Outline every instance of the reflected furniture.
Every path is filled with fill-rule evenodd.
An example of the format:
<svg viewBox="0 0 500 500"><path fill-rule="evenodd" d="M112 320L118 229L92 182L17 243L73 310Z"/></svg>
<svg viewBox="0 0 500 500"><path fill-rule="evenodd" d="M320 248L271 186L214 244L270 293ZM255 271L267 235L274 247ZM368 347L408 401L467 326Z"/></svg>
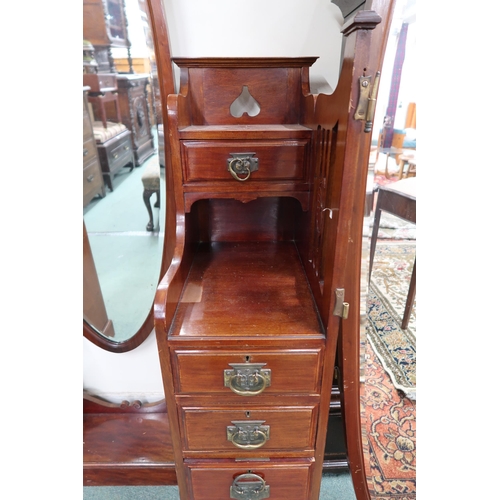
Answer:
<svg viewBox="0 0 500 500"><path fill-rule="evenodd" d="M150 198L155 192L156 196L155 208L160 208L160 167L158 161L155 159L151 159L148 163L141 178L143 186L143 199L149 216L149 220L146 227L146 231L154 231L154 221Z"/></svg>
<svg viewBox="0 0 500 500"><path fill-rule="evenodd" d="M370 281L373 265L374 258L381 215L382 211L390 213L406 221L416 224L416 177L411 177L378 188L378 192L372 233L371 237L368 279ZM402 330L407 328L416 293L416 258L415 258L404 312L401 325Z"/></svg>
<svg viewBox="0 0 500 500"><path fill-rule="evenodd" d="M149 75L145 74L139 74L131 75L117 74L118 88L118 96L121 114L122 123L130 130L135 161L136 165L140 165L156 152L151 128L150 115L148 105L148 93L147 88L149 84Z"/></svg>
<svg viewBox="0 0 500 500"><path fill-rule="evenodd" d="M398 176L400 180L404 178L412 177L416 176L416 151L405 150L399 158L399 167L400 167Z"/></svg>
<svg viewBox="0 0 500 500"><path fill-rule="evenodd" d="M130 54L130 43L128 38L127 23L124 0L83 0L83 38L88 41L93 45L99 73L116 73L114 62L111 49L116 48L127 48L130 63L128 71L133 72Z"/></svg>
<svg viewBox="0 0 500 500"><path fill-rule="evenodd" d="M130 172L134 169L135 165L130 131L122 124L118 123L108 122L106 128L100 120L92 123L100 160L103 177L110 191L113 191L113 180L116 174L126 165L130 165Z"/></svg>
<svg viewBox="0 0 500 500"><path fill-rule="evenodd" d="M83 74L83 83L90 87L88 99L91 104L96 104L97 112L95 115L101 118L102 123L105 128L107 127L107 116L106 107L108 103L114 105L116 121L121 124L121 116L118 101L116 75L114 74L94 73L96 74Z"/></svg>
<svg viewBox="0 0 500 500"><path fill-rule="evenodd" d="M89 87L84 85L83 90L83 207L87 206L93 198L97 195L104 197L106 193L103 177L92 126L91 116L89 110L89 105L87 100Z"/></svg>

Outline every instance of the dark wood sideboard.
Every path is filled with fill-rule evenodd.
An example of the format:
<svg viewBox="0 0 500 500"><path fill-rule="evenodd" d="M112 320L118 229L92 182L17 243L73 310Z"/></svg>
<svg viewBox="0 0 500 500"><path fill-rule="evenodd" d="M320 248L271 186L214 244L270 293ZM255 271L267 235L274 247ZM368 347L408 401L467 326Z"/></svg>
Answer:
<svg viewBox="0 0 500 500"><path fill-rule="evenodd" d="M89 87L83 87L83 207L87 206L93 198L97 195L104 197L106 192L96 145L93 133L92 123L89 110L88 95Z"/></svg>

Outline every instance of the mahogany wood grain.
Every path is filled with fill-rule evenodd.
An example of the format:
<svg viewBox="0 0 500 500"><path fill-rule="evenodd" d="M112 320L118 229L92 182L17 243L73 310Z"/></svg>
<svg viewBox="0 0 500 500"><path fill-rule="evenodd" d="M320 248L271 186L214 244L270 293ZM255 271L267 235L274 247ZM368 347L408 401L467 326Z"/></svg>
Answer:
<svg viewBox="0 0 500 500"><path fill-rule="evenodd" d="M186 465L192 485L191 490L193 500L230 500L230 488L235 478L242 474L250 472L263 478L270 487L271 498L276 500L307 499L310 485L310 470L312 466L311 461L303 460L283 459L272 463L246 461L238 462L229 460L225 462L219 460L216 464L199 461L187 461Z"/></svg>
<svg viewBox="0 0 500 500"><path fill-rule="evenodd" d="M223 374L225 369L232 369L230 364L253 363L261 363L265 364L264 368L271 370L272 384L264 390L263 395L272 394L300 394L319 395L321 382L319 375L323 357L322 345L314 349L305 349L302 342L296 342L300 347L292 349L262 347L256 348L247 347L243 349L237 345L232 349L207 350L195 349L179 349L174 346L172 350L172 363L178 375L175 379L176 394L207 394L232 395L232 391L223 385ZM292 385L289 380L294 380Z"/></svg>
<svg viewBox="0 0 500 500"><path fill-rule="evenodd" d="M83 486L160 485L173 485L177 483L170 430L164 400L154 403L143 404L139 401L125 401L118 405L88 394L84 394L83 403Z"/></svg>
<svg viewBox="0 0 500 500"><path fill-rule="evenodd" d="M202 140L192 141L183 141L182 146L184 158L184 182L208 181L213 182L221 181L230 182L232 191L235 191L234 180L227 168L227 160L232 158L231 154L249 152L254 153L253 157L258 159L258 169L252 172L248 180L242 182L238 189L247 188L255 182L260 182L259 190L268 187L263 185L263 181L282 180L306 180L306 156L307 140L298 141L296 140L254 141L246 139L236 143L222 140L206 142Z"/></svg>
<svg viewBox="0 0 500 500"><path fill-rule="evenodd" d="M280 405L275 403L271 406L254 403L250 404L243 404L239 402L236 407L234 399L231 406L222 405L212 406L209 401L208 406L186 406L186 402L180 408L182 424L181 432L184 442L184 456L188 458L206 458L212 456L219 458L226 456L232 458L237 451L239 458L246 457L251 458L264 456L271 457L300 456L309 457L313 456L314 451L316 428L316 421L318 405L288 406L284 404ZM270 429L269 438L260 448L248 451L236 447L232 442L227 439L227 426L231 426L233 421L249 421L263 421L263 425L268 425Z"/></svg>
<svg viewBox="0 0 500 500"><path fill-rule="evenodd" d="M196 337L200 338L221 337L245 338L256 336L304 337L322 338L322 330L294 242L247 242L237 243L219 242L208 245L200 245L169 333L169 337Z"/></svg>
<svg viewBox="0 0 500 500"><path fill-rule="evenodd" d="M370 35L382 20L376 12L361 11L344 27L345 52L339 84L332 96L310 95L308 70L316 58L221 58L175 59L181 70L180 93L166 98L170 160L167 186L171 189L167 231L172 236L167 253L167 270L160 283L155 300L155 326L181 499L228 498L228 488L245 459L237 450L231 459L221 448L188 450L185 446L209 432L209 418L196 425L185 426L187 420L212 412L216 421L234 398L230 395L198 397L199 389L179 395L177 388L183 383L175 353L182 351L209 351L282 349L283 354L301 344L325 351L320 368L320 396L277 394L273 404L269 395L260 394L252 405L266 405L266 412L288 409L293 399L299 407L304 406L302 398L315 397L318 410L314 425L317 429L314 447L304 446L298 454L313 452L310 462L267 455L269 462L245 464L244 472L257 465L270 479L283 473L287 480L276 479L276 498L319 499L338 337L342 335L341 357L345 357L342 392L347 439L352 455L349 460L358 499L367 498L362 456L359 407L359 287L360 243L370 136L363 132L364 123L353 118L361 74L372 73ZM309 129L304 184L287 190L288 179L280 180L279 163L284 155L274 157L275 173L262 178L257 189L242 188L216 177L213 147L219 141L232 141L236 147L256 138L250 134L261 134L267 124L274 125L268 130L274 135L284 125L299 125ZM256 116L232 116L231 105L245 86L257 102L261 111ZM337 290L345 289L345 300L351 304L351 316L344 320L334 313ZM198 141L205 154L187 155L182 141ZM293 489L286 490L298 475L291 471L295 466L305 474ZM289 141L298 129L290 127L290 136L273 137L273 141ZM266 212L260 198L267 195L270 212ZM200 460L189 459L187 453L199 453ZM246 411L243 399L234 410ZM288 377L289 385L294 386L294 376ZM255 207L264 222L255 217ZM283 239L271 239L273 232ZM299 203L282 200L296 198ZM263 135L258 140L271 140Z"/></svg>

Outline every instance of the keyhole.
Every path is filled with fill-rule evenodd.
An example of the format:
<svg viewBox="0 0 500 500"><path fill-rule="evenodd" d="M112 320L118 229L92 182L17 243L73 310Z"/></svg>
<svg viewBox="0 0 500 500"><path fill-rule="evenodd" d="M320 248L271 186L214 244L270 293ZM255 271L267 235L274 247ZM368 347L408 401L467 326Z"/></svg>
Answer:
<svg viewBox="0 0 500 500"><path fill-rule="evenodd" d="M238 118L242 117L246 113L252 117L257 116L260 112L260 106L253 96L249 93L248 86L243 86L241 94L236 98L233 102L230 107L230 112L233 117Z"/></svg>

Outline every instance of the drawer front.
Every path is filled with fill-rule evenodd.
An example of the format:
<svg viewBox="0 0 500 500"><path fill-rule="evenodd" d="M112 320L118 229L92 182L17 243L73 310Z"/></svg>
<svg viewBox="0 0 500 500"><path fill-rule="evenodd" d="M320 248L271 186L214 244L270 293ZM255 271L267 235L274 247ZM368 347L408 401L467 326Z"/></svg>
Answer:
<svg viewBox="0 0 500 500"><path fill-rule="evenodd" d="M310 487L311 463L307 462L293 464L285 461L271 463L246 462L239 464L214 464L205 466L194 464L187 464L188 475L191 479L192 496L193 500L226 500L237 499L256 500L264 498L269 498L273 500L286 500L305 499L310 497ZM253 489L253 493L244 491Z"/></svg>
<svg viewBox="0 0 500 500"><path fill-rule="evenodd" d="M313 453L316 431L317 405L293 407L282 406L278 408L250 405L243 405L238 409L231 407L180 407L184 447L184 451L196 451L201 452L205 455L229 452L233 455L241 456L243 452L248 452L252 455L274 451L282 453L288 451L305 453L309 449L309 455Z"/></svg>
<svg viewBox="0 0 500 500"><path fill-rule="evenodd" d="M111 145L105 148L105 152L107 161L107 165L111 173L118 169L122 167L133 159L132 145L130 135L128 132L125 136L121 138Z"/></svg>
<svg viewBox="0 0 500 500"><path fill-rule="evenodd" d="M85 168L97 158L97 150L94 141L92 137L83 142L83 167Z"/></svg>
<svg viewBox="0 0 500 500"><path fill-rule="evenodd" d="M129 134L128 134L122 138L114 145L109 149L108 153L108 157L110 161L114 160L118 161L123 158L130 155L132 148L131 140Z"/></svg>
<svg viewBox="0 0 500 500"><path fill-rule="evenodd" d="M323 350L319 349L256 352L250 351L207 351L173 350L172 359L176 374L174 381L176 394L200 394L215 393L234 394L235 398L245 396L263 394L304 394L317 395L320 391L320 372Z"/></svg>
<svg viewBox="0 0 500 500"><path fill-rule="evenodd" d="M111 89L117 89L117 83L116 76L112 74L96 73L98 74L83 74L83 84L89 86L91 90L90 91L95 93L103 91L108 91Z"/></svg>
<svg viewBox="0 0 500 500"><path fill-rule="evenodd" d="M83 169L83 196L84 200L93 193L97 192L101 187L103 182L99 164L96 157L90 165Z"/></svg>
<svg viewBox="0 0 500 500"><path fill-rule="evenodd" d="M225 181L239 184L228 169L228 160L232 160L235 154L246 153L254 153L251 157L258 160L258 169L253 171L244 182L249 183L253 181L303 181L306 177L306 148L309 141L305 140L248 141L181 141L183 160L183 173L185 182L216 181ZM240 178L246 178L248 173L237 173L237 164L233 162L233 168Z"/></svg>

